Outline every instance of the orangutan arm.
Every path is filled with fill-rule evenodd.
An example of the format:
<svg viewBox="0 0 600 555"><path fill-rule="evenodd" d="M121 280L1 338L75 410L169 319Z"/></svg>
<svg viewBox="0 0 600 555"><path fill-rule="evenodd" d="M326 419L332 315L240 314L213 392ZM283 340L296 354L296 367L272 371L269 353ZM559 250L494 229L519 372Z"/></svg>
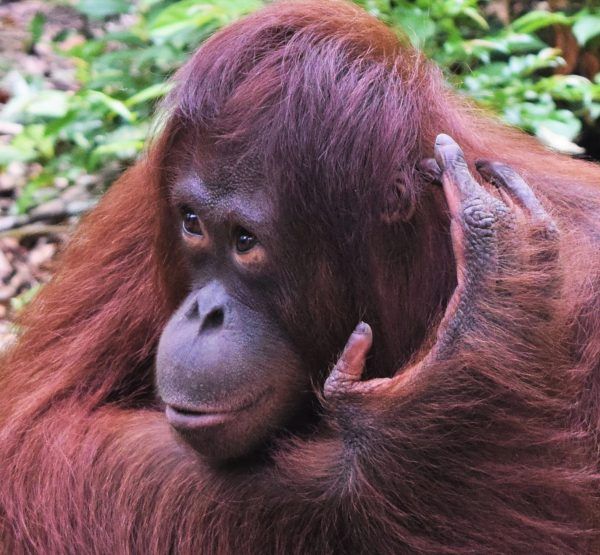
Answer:
<svg viewBox="0 0 600 555"><path fill-rule="evenodd" d="M360 381L372 339L370 326L360 322L325 384L323 398L329 427L320 442L296 443L278 461L283 496L273 495L282 503L293 492L319 512L322 503L330 503L338 511L335 525L344 528L348 552L368 544L373 552L437 550L442 543L452 552L488 546L493 552L519 552L528 541L552 544L561 553L579 549L582 537L576 510L584 517L591 490L568 421L575 383L567 372L564 317L559 305L558 230L527 184L511 169L498 163L478 162L476 166L485 179L498 187L497 195L490 193L473 179L459 147L449 136L439 136L435 148L438 170L449 208L458 282L429 352L390 378ZM444 522L462 522L464 526L445 530Z"/></svg>

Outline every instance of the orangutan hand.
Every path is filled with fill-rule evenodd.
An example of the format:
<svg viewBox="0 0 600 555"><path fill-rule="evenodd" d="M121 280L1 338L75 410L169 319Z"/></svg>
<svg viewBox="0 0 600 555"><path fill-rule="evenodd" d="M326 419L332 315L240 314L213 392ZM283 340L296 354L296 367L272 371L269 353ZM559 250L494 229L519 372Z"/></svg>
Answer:
<svg viewBox="0 0 600 555"><path fill-rule="evenodd" d="M462 151L455 141L447 135L438 135L435 145L435 158L424 161L423 167L431 178L442 183L451 218L451 237L457 268L457 286L447 306L445 314L438 328L435 343L425 357L414 365L400 370L394 377L360 381L366 358L372 343L372 331L368 324L361 322L351 335L344 350L325 383L324 394L326 398L352 393L364 394L384 390L397 390L410 385L434 363L452 356L476 324L478 305L494 303L494 293L489 284L506 272L516 273L527 270L527 265L535 262L536 256L522 256L513 245L528 240L535 243L535 253L540 261L556 255L558 240L557 228L525 181L512 168L497 162L479 161L475 164L482 177L498 189L496 196L477 183L470 173ZM521 233L515 243L516 232ZM533 250L523 249L530 254Z"/></svg>

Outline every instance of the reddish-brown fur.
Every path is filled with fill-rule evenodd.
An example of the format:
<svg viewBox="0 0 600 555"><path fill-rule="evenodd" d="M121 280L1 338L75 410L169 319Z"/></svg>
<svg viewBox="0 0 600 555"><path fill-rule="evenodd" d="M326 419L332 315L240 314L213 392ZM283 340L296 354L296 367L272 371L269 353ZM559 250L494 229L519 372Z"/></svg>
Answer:
<svg viewBox="0 0 600 555"><path fill-rule="evenodd" d="M5 553L517 553L592 553L598 529L596 489L600 417L600 168L551 153L531 138L500 125L462 101L444 85L439 72L374 19L346 3L309 1L274 5L218 33L180 72L162 138L149 148L149 154L115 184L70 243L54 281L43 290L21 321L24 331L16 347L3 359L0 389L0 542ZM541 318L525 308L550 295L541 276L527 272L510 277L522 305L506 302L477 308L492 315L461 352L432 373L429 382L397 402L388 398L341 402L324 407L323 426L311 436L281 440L271 461L214 469L204 464L190 448L176 441L154 399L152 366L158 335L185 290L166 205L164 175L176 157L209 136L239 153L258 153L289 234L303 233L312 249L322 248L327 256L315 267L299 253L299 267L306 273L307 309L321 335L308 337L319 351L321 336L343 339L361 315L373 325L379 358L399 367L427 344L456 281L446 213L437 191L423 183L416 168L421 158L431 156L434 137L441 132L454 136L470 160L489 158L508 162L524 176L558 224L563 285L560 297L552 301L554 316ZM293 323L295 306L280 306ZM334 304L340 289L349 307Z"/></svg>

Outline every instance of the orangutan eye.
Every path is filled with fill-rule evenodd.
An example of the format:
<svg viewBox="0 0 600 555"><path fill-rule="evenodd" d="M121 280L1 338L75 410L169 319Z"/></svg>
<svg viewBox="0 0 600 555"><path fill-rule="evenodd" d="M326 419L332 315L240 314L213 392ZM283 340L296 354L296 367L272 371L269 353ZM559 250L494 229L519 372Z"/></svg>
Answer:
<svg viewBox="0 0 600 555"><path fill-rule="evenodd" d="M182 210L182 224L183 230L186 234L196 236L202 236L203 234L202 228L200 220L196 214L186 209Z"/></svg>
<svg viewBox="0 0 600 555"><path fill-rule="evenodd" d="M258 242L255 236L244 228L239 228L236 233L236 237L235 244L237 252L241 253L245 253L251 250Z"/></svg>

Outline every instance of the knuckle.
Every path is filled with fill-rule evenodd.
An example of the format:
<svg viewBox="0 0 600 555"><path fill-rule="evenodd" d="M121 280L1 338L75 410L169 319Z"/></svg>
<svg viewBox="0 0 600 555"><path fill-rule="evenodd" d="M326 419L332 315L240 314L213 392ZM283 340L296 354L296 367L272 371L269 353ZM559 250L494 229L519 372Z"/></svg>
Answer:
<svg viewBox="0 0 600 555"><path fill-rule="evenodd" d="M449 155L447 161L448 169L455 170L463 170L467 169L467 164L465 159L462 153L458 150L453 150Z"/></svg>
<svg viewBox="0 0 600 555"><path fill-rule="evenodd" d="M344 381L338 376L332 373L325 382L324 387L324 392L326 396L333 396L339 393L344 391Z"/></svg>
<svg viewBox="0 0 600 555"><path fill-rule="evenodd" d="M497 220L497 216L495 212L483 198L477 196L469 199L465 202L462 212L463 223L469 232L477 234L479 236L489 236L494 225Z"/></svg>

